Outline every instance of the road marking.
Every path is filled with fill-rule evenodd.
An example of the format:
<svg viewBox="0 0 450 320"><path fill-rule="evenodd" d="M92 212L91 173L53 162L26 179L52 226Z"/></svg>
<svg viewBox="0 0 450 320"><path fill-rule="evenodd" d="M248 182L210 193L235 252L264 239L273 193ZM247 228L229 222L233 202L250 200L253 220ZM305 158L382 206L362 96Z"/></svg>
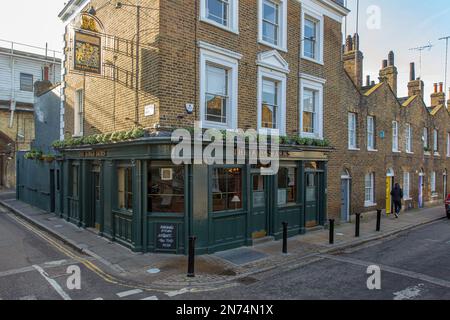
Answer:
<svg viewBox="0 0 450 320"><path fill-rule="evenodd" d="M186 288L183 288L183 289L176 291L171 291L166 293L167 296L172 297L179 295L180 295L190 292L190 290Z"/></svg>
<svg viewBox="0 0 450 320"><path fill-rule="evenodd" d="M35 271L35 268L31 266L27 267L26 267L15 269L0 272L0 278L18 274L30 272ZM58 261L54 261L48 262L42 264L42 268L45 269L57 267L64 265L70 264L74 264L74 260L62 260Z"/></svg>
<svg viewBox="0 0 450 320"><path fill-rule="evenodd" d="M394 300L410 300L416 298L421 295L422 287L425 285L423 284L419 284L419 285L412 287L407 288L401 291L397 292L394 293Z"/></svg>
<svg viewBox="0 0 450 320"><path fill-rule="evenodd" d="M115 294L120 298L122 298L137 294L141 293L144 291L140 289L134 289L136 290L131 290L122 292Z"/></svg>
<svg viewBox="0 0 450 320"><path fill-rule="evenodd" d="M149 297L141 299L142 300L155 300L153 301L159 300L158 297L154 296L150 296L152 297Z"/></svg>
<svg viewBox="0 0 450 320"><path fill-rule="evenodd" d="M384 265L376 263L364 261L356 259L345 257L334 256L325 254L321 254L320 257L327 259L356 265L366 267L373 265L376 265L380 267L382 271L384 271L403 276L427 282L443 287L450 288L450 281L445 280L419 273L402 269L397 268Z"/></svg>
<svg viewBox="0 0 450 320"><path fill-rule="evenodd" d="M24 301L28 301L37 300L36 296L32 295L28 296L24 296L26 297L19 298L19 300Z"/></svg>
<svg viewBox="0 0 450 320"><path fill-rule="evenodd" d="M33 265L33 268L35 268L55 290L64 300L72 300L68 294L64 292L64 291L60 285L53 279L51 279L48 275L41 267L37 265Z"/></svg>
<svg viewBox="0 0 450 320"><path fill-rule="evenodd" d="M104 299L100 297L98 298L92 299L95 301L105 300Z"/></svg>

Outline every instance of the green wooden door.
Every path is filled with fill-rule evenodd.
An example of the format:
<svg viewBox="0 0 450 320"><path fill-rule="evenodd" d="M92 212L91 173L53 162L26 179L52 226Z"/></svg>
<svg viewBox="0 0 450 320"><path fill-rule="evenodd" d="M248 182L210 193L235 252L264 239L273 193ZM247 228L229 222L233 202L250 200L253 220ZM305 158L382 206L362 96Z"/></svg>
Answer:
<svg viewBox="0 0 450 320"><path fill-rule="evenodd" d="M305 205L306 227L309 228L314 227L319 224L318 206L318 192L319 178L319 174L315 172L305 172Z"/></svg>
<svg viewBox="0 0 450 320"><path fill-rule="evenodd" d="M100 172L98 171L94 171L93 174L93 209L93 214L94 222L93 224L95 228L99 231L100 231L101 223L101 206L100 197L101 193L100 176Z"/></svg>
<svg viewBox="0 0 450 320"><path fill-rule="evenodd" d="M250 197L251 207L251 234L253 239L263 238L268 235L269 231L268 222L268 216L267 193L267 177L263 176L259 174L251 174L251 193Z"/></svg>

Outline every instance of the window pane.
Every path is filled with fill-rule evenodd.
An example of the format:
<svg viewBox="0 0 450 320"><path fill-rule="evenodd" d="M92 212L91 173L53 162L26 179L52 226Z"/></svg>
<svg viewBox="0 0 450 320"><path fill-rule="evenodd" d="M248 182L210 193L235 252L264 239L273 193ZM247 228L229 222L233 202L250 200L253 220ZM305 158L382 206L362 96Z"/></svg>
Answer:
<svg viewBox="0 0 450 320"><path fill-rule="evenodd" d="M272 24L268 22L264 21L263 24L263 40L265 41L273 44L276 45L278 44L278 26Z"/></svg>
<svg viewBox="0 0 450 320"><path fill-rule="evenodd" d="M271 1L269 1L265 0L263 6L263 18L264 20L272 23L273 24L278 24L278 13L279 5Z"/></svg>
<svg viewBox="0 0 450 320"><path fill-rule="evenodd" d="M20 90L23 91L33 92L33 75L20 73Z"/></svg>
<svg viewBox="0 0 450 320"><path fill-rule="evenodd" d="M228 9L229 7L228 0L207 0L207 15L208 19L210 19L216 22L225 26L228 25Z"/></svg>
<svg viewBox="0 0 450 320"><path fill-rule="evenodd" d="M206 89L208 93L212 94L225 96L228 94L227 85L227 75L228 71L226 69L210 65L206 65L206 81L207 87Z"/></svg>
<svg viewBox="0 0 450 320"><path fill-rule="evenodd" d="M148 208L149 212L166 213L184 213L185 210L184 205L184 167L180 166L173 167L171 166L157 166L149 165L148 174Z"/></svg>
<svg viewBox="0 0 450 320"><path fill-rule="evenodd" d="M316 40L317 34L317 23L314 21L307 19L305 19L304 42L304 55L307 57L314 59L316 55L316 44L317 38Z"/></svg>
<svg viewBox="0 0 450 320"><path fill-rule="evenodd" d="M239 168L215 168L213 173L212 190L213 211L215 212L219 211L236 210L243 208L242 197L242 170Z"/></svg>
<svg viewBox="0 0 450 320"><path fill-rule="evenodd" d="M267 80L263 80L262 91L263 89L262 96L263 103L262 110L262 128L277 128L277 118L278 96L278 83L274 81Z"/></svg>
<svg viewBox="0 0 450 320"><path fill-rule="evenodd" d="M264 104L277 105L277 86L278 86L276 82L268 80L263 80L263 102Z"/></svg>
<svg viewBox="0 0 450 320"><path fill-rule="evenodd" d="M293 167L287 168L280 168L278 175L278 202L279 206L284 206L290 204L296 204L296 193L297 187L296 183L297 169Z"/></svg>
<svg viewBox="0 0 450 320"><path fill-rule="evenodd" d="M305 89L303 93L303 132L310 133L314 133L315 131L315 117L317 97L317 93L318 92L307 89Z"/></svg>

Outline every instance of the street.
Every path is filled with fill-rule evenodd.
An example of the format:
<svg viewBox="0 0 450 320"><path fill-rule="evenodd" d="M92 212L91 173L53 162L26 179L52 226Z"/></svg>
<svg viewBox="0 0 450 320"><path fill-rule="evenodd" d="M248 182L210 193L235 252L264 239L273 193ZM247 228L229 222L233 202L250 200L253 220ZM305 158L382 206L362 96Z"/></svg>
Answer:
<svg viewBox="0 0 450 320"><path fill-rule="evenodd" d="M450 299L450 221L442 220L408 232L403 233L396 237L373 243L336 255L316 255L300 265L287 267L241 279L228 288L213 291L193 293L186 290L174 292L151 291L137 285L118 282L100 269L101 263L90 257L74 253L62 244L6 211L0 207L0 300L44 300L51 299L62 300L113 300L218 299L276 299L384 299L388 300L425 299ZM366 284L369 276L366 272L369 265L378 265L381 269L381 290L368 290ZM81 290L70 290L66 284L70 276L67 272L69 266L79 266L81 273Z"/></svg>

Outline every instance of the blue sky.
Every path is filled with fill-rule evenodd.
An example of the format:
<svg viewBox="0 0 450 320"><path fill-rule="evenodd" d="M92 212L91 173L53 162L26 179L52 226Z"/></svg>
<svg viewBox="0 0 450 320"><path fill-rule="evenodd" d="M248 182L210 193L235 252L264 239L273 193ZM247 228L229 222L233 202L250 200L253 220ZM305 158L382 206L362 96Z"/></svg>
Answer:
<svg viewBox="0 0 450 320"><path fill-rule="evenodd" d="M416 76L419 76L419 53L408 49L426 45L430 42L434 47L429 51L424 51L422 55L422 78L425 82L426 94L426 102L429 103L429 96L434 82L444 82L445 41L437 41L441 37L450 35L450 1L444 0L423 1L419 0L360 0L360 24L361 48L365 55L364 74L370 74L373 80L378 79L378 73L383 59L387 59L388 51L393 50L396 55L396 64L399 70L399 96L407 96L407 84L409 76L409 62L416 62ZM381 15L380 29L368 28L367 23L370 17L367 13L367 9L372 5L379 6ZM348 18L348 33L354 34L356 27L356 0L347 0L347 5L352 11ZM446 86L450 86L450 78Z"/></svg>
<svg viewBox="0 0 450 320"><path fill-rule="evenodd" d="M422 78L425 82L427 102L432 89L432 83L444 80L444 62L445 46L443 41L437 41L440 37L450 35L450 0L442 0L425 1L419 0L360 0L360 22L361 48L364 52L365 58L364 74L370 74L373 79L377 79L382 60L387 58L388 51L393 50L396 54L396 63L399 70L399 95L406 95L407 91L406 87L409 71L409 62L416 61L418 65L419 56L417 52L408 51L409 48L421 46L431 42L434 46L430 52L423 52L423 59ZM44 47L47 42L51 48L61 51L63 27L57 16L67 0L14 0L3 3L0 12L0 39L12 40ZM367 28L368 15L366 13L367 8L373 5L379 6L381 15L380 29L371 29ZM349 7L352 11L348 19L348 33L355 33L356 0L346 0ZM417 75L419 75L419 69L417 65Z"/></svg>

